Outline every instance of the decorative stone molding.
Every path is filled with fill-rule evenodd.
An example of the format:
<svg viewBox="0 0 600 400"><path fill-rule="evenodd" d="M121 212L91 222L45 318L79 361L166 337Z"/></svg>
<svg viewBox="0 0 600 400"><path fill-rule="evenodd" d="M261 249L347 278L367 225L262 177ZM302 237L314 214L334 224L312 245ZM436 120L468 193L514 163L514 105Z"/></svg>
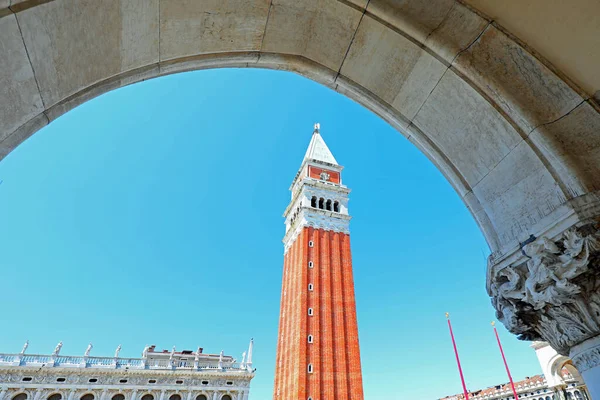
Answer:
<svg viewBox="0 0 600 400"><path fill-rule="evenodd" d="M600 367L600 336L597 336L573 347L571 350L571 358L579 372L583 373L593 368Z"/></svg>
<svg viewBox="0 0 600 400"><path fill-rule="evenodd" d="M304 227L311 227L315 229L322 229L328 231L338 232L348 234L350 233L349 228L350 216L323 210L306 207L301 209L300 214L295 222L283 239L284 247L284 255L297 238Z"/></svg>
<svg viewBox="0 0 600 400"><path fill-rule="evenodd" d="M561 354L567 355L572 347L588 339L600 335L600 234L597 226L593 224L565 231L561 240L553 241L545 237L539 238L523 246L522 251L529 260L518 265L510 265L497 272L491 281L490 290L493 305L497 311L497 317L508 329L522 340L545 340Z"/></svg>

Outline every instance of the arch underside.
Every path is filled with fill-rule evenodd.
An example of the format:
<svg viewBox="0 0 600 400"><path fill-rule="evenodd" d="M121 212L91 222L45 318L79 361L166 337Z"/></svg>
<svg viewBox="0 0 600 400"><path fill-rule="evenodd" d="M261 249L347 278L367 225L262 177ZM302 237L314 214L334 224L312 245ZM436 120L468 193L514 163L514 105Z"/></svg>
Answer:
<svg viewBox="0 0 600 400"><path fill-rule="evenodd" d="M568 79L499 26L461 2L453 0L226 0L104 0L0 0L0 160L36 131L69 110L98 95L135 82L182 71L226 67L279 69L298 73L351 98L384 118L423 152L449 180L472 213L493 250L492 261L507 260L518 253L519 244L532 235L554 237L566 227L599 215L600 121L598 105Z"/></svg>

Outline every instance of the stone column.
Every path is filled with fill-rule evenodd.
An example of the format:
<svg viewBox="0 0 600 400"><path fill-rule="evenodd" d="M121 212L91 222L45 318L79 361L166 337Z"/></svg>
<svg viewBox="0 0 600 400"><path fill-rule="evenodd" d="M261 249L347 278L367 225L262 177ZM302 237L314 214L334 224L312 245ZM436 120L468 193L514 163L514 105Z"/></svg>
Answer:
<svg viewBox="0 0 600 400"><path fill-rule="evenodd" d="M497 313L497 318L513 333L523 340L545 340L560 354L570 357L582 376L593 400L600 400L600 224L593 223L569 229L554 239L532 237L521 247L520 252L499 260L491 255L488 264L488 290Z"/></svg>

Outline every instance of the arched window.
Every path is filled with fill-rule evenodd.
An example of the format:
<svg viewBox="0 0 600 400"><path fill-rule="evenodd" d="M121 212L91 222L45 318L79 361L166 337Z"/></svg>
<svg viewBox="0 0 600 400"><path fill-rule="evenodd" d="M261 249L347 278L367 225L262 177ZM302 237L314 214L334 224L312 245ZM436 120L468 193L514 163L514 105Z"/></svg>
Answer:
<svg viewBox="0 0 600 400"><path fill-rule="evenodd" d="M309 261L308 263L308 267L311 268L313 268L314 265L312 261Z"/></svg>
<svg viewBox="0 0 600 400"><path fill-rule="evenodd" d="M197 396L196 399L197 400L208 400L207 396L203 394L201 394Z"/></svg>
<svg viewBox="0 0 600 400"><path fill-rule="evenodd" d="M20 393L11 398L13 399L11 400L26 400L27 398L27 394L25 393Z"/></svg>
<svg viewBox="0 0 600 400"><path fill-rule="evenodd" d="M313 372L313 368L312 364L308 364L308 369L307 367L308 373L312 373Z"/></svg>
<svg viewBox="0 0 600 400"><path fill-rule="evenodd" d="M314 312L313 313L313 308L309 308L308 310L308 314L309 316L313 316Z"/></svg>
<svg viewBox="0 0 600 400"><path fill-rule="evenodd" d="M314 247L314 242L313 241L309 241L309 247L312 247L310 248Z"/></svg>
<svg viewBox="0 0 600 400"><path fill-rule="evenodd" d="M312 196L311 201L311 207L316 208L317 206L317 198L316 196Z"/></svg>
<svg viewBox="0 0 600 400"><path fill-rule="evenodd" d="M551 400L550 396L546 396L545 400Z"/></svg>
<svg viewBox="0 0 600 400"><path fill-rule="evenodd" d="M180 395L178 394L174 394L169 397L169 400L180 400L182 399Z"/></svg>
<svg viewBox="0 0 600 400"><path fill-rule="evenodd" d="M154 400L154 396L150 394L145 394L147 395L142 396L141 400Z"/></svg>
<svg viewBox="0 0 600 400"><path fill-rule="evenodd" d="M339 206L339 202L337 201L335 201L333 205L333 211L336 212L340 212Z"/></svg>
<svg viewBox="0 0 600 400"><path fill-rule="evenodd" d="M87 393L80 397L80 400L94 400L94 395L90 393Z"/></svg>
<svg viewBox="0 0 600 400"><path fill-rule="evenodd" d="M114 395L111 399L112 400L125 400L125 396L122 394L118 394Z"/></svg>
<svg viewBox="0 0 600 400"><path fill-rule="evenodd" d="M60 400L62 399L62 395L58 393L55 393L51 395L46 399L49 400Z"/></svg>
<svg viewBox="0 0 600 400"><path fill-rule="evenodd" d="M332 211L332 202L330 199L326 201L326 210L331 211Z"/></svg>
<svg viewBox="0 0 600 400"><path fill-rule="evenodd" d="M313 343L313 337L312 335L308 335L308 343Z"/></svg>
<svg viewBox="0 0 600 400"><path fill-rule="evenodd" d="M325 202L324 198L320 198L319 200L318 207L320 209L324 209L324 202Z"/></svg>
<svg viewBox="0 0 600 400"><path fill-rule="evenodd" d="M308 286L308 291L313 291L314 287L312 283L309 283Z"/></svg>
<svg viewBox="0 0 600 400"><path fill-rule="evenodd" d="M575 394L575 398L578 400L583 400L583 398L582 394L578 391L577 390L573 393Z"/></svg>
<svg viewBox="0 0 600 400"><path fill-rule="evenodd" d="M567 392L567 400L573 400L573 396L571 392Z"/></svg>
<svg viewBox="0 0 600 400"><path fill-rule="evenodd" d="M221 397L221 400L232 400L232 397L229 395L223 395L225 396Z"/></svg>

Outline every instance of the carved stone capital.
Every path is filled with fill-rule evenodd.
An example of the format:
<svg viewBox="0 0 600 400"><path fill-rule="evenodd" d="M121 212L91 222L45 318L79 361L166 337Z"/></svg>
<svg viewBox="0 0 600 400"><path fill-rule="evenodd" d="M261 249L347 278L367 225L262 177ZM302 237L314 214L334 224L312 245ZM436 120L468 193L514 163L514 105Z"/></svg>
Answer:
<svg viewBox="0 0 600 400"><path fill-rule="evenodd" d="M596 224L566 230L560 239L556 241L541 237L522 247L525 262L511 264L497 271L491 279L489 289L493 305L497 311L497 317L509 330L523 340L543 340L549 342L551 346L561 354L568 356L571 348L600 334L600 232Z"/></svg>

